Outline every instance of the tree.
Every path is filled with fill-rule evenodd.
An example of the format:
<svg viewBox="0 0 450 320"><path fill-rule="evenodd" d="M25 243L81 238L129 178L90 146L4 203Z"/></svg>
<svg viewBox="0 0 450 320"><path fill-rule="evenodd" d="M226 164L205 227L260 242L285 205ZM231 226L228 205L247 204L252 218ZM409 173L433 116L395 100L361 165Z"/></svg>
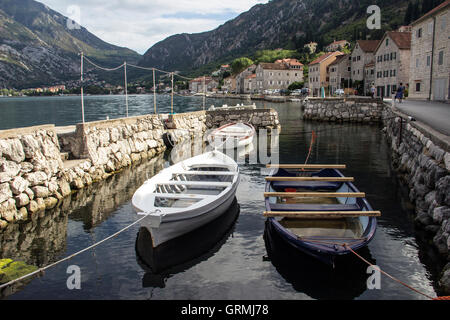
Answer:
<svg viewBox="0 0 450 320"><path fill-rule="evenodd" d="M304 86L304 82L293 82L290 86L289 84L288 90L292 91L298 89L302 89Z"/></svg>
<svg viewBox="0 0 450 320"><path fill-rule="evenodd" d="M231 65L232 72L233 74L237 74L243 71L244 69L253 64L253 61L250 59L245 57L241 57L234 60Z"/></svg>
<svg viewBox="0 0 450 320"><path fill-rule="evenodd" d="M412 21L413 7L412 2L409 2L408 5L407 9L405 13L404 22L405 25L409 25Z"/></svg>

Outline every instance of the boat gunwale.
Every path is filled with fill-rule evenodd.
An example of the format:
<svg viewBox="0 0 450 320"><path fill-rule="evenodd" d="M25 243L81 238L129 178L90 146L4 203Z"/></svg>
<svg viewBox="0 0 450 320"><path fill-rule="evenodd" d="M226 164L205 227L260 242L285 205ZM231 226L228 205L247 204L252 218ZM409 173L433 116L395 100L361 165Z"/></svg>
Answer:
<svg viewBox="0 0 450 320"><path fill-rule="evenodd" d="M316 256L329 255L333 256L347 254L350 250L344 247L344 243L353 250L357 250L367 245L373 238L376 231L377 221L376 217L368 217L368 224L360 238L359 241L352 241L352 243L347 243L343 242L342 244L335 243L331 244L320 243L320 238L308 240L307 238L303 238L296 235L287 228L283 227L277 219L273 217L269 217L268 220L280 234L282 238L304 252ZM362 202L364 208L369 211L373 211L373 209L365 197L357 199ZM343 182L342 185L346 185L354 192L359 192L358 188L351 182ZM269 192L273 181L266 181L265 192ZM265 201L266 210L270 210L270 202L268 197ZM327 170L331 170L337 173L341 177L345 177L338 169L324 169ZM314 171L313 175L316 174L324 170ZM331 240L331 236L326 239Z"/></svg>

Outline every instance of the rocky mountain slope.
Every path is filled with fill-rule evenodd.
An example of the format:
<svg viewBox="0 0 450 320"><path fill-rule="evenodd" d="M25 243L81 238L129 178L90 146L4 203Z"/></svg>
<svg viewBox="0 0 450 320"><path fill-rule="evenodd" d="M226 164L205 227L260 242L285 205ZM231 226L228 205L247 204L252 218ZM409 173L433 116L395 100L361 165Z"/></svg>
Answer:
<svg viewBox="0 0 450 320"><path fill-rule="evenodd" d="M314 41L326 43L342 37L348 40L367 35L366 20L369 16L366 11L370 5L377 4L382 10L382 29L378 33L391 29L402 24L408 1L400 0L393 2L388 0L273 0L266 4L259 4L232 20L227 22L216 29L208 32L193 34L180 34L172 36L156 44L145 53L140 63L144 66L155 66L168 70L192 70L206 64L228 62L233 58L245 55L252 55L256 50L281 48L290 49L301 49L306 41Z"/></svg>
<svg viewBox="0 0 450 320"><path fill-rule="evenodd" d="M82 27L78 29L68 29L67 24L68 18L40 3L32 0L0 0L0 88L9 87L24 88L36 86L56 84L62 81L79 78L80 64L79 52L83 51L92 59L104 65L111 66L119 64L125 60L136 63L140 58L139 54L129 49L119 47L106 43Z"/></svg>

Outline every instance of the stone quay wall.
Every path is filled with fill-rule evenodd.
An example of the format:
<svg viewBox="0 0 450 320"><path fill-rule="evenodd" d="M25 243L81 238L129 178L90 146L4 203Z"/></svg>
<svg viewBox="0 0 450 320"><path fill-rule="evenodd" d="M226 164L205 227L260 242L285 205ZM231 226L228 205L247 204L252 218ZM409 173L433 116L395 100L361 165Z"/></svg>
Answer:
<svg viewBox="0 0 450 320"><path fill-rule="evenodd" d="M221 110L207 111L206 116L206 126L208 129L220 127L228 123L233 122L247 122L253 125L256 130L263 129L271 130L272 129L281 129L280 123L278 117L278 113L273 109L228 109L226 110Z"/></svg>
<svg viewBox="0 0 450 320"><path fill-rule="evenodd" d="M440 285L446 293L450 293L450 173L450 137L439 133L421 122L409 121L408 116L388 106L384 115L386 127L385 131L392 150L392 162L401 179L409 188L409 199L415 206L416 216L415 220L418 226L424 229L429 235L438 251L447 262L440 278Z"/></svg>
<svg viewBox="0 0 450 320"><path fill-rule="evenodd" d="M303 104L305 108L303 116L303 119L308 120L342 122L356 122L363 123L378 122L382 121L383 113L385 106L380 99L362 98L308 98Z"/></svg>
<svg viewBox="0 0 450 320"><path fill-rule="evenodd" d="M0 131L0 230L15 222L25 221L36 213L59 206L63 199L74 192L91 185L97 181L104 180L131 164L155 157L166 150L164 136L170 134L176 145L188 137L192 138L228 121L250 122L257 128L271 128L279 127L278 114L272 109L255 109L250 110L203 111L171 115L148 115L78 124L75 130L58 134L54 125L49 125ZM64 153L68 153L71 160L65 160Z"/></svg>

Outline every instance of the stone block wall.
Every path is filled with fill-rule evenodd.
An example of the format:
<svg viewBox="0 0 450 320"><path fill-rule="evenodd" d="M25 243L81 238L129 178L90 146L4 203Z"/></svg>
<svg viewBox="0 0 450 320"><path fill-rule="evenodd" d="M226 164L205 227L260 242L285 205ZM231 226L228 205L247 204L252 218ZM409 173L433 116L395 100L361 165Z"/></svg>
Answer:
<svg viewBox="0 0 450 320"><path fill-rule="evenodd" d="M207 111L206 116L206 126L208 129L220 127L228 123L233 122L247 122L253 125L256 130L263 129L281 129L280 123L278 117L278 113L273 109L246 109L242 110L238 109L234 110L232 109L230 110L221 110Z"/></svg>
<svg viewBox="0 0 450 320"><path fill-rule="evenodd" d="M304 104L305 108L303 116L303 119L310 120L324 121L343 122L358 122L363 123L378 122L382 121L383 113L385 107L382 101L378 99L364 98L328 98L324 99L318 98L308 98Z"/></svg>
<svg viewBox="0 0 450 320"><path fill-rule="evenodd" d="M57 201L56 197L62 195L64 187L60 183L60 175L63 170L63 164L60 153L58 139L53 125L42 126L0 131L0 229L4 228L8 223L27 219L29 213L33 213L39 210L55 206Z"/></svg>
<svg viewBox="0 0 450 320"><path fill-rule="evenodd" d="M446 292L450 293L450 174L450 137L439 133L426 125L419 122L410 122L407 116L387 106L385 114L386 134L392 150L392 162L401 179L409 188L409 199L415 205L416 215L415 222L429 234L435 246L444 259L448 261L447 265L443 271L440 282L442 287Z"/></svg>

